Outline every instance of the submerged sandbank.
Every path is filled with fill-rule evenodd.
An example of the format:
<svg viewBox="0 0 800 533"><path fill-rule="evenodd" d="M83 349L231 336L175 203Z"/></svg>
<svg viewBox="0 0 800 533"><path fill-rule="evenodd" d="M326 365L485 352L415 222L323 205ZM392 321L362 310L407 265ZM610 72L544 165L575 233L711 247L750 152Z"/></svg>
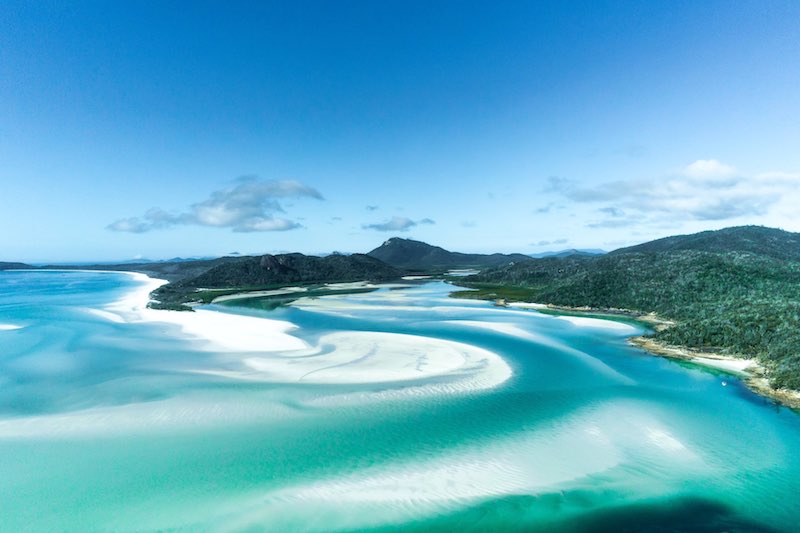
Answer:
<svg viewBox="0 0 800 533"><path fill-rule="evenodd" d="M307 292L308 289L304 287L286 287L280 289L256 291L245 291L232 294L224 295L214 298L212 303L220 303L225 301L229 301L272 296L279 296Z"/></svg>
<svg viewBox="0 0 800 533"><path fill-rule="evenodd" d="M595 407L579 409L567 418L540 424L532 431L507 435L490 440L467 443L440 453L421 454L408 460L388 461L338 475L302 481L285 487L263 491L254 490L241 499L239 512L230 512L235 518L231 529L246 529L265 523L284 530L324 531L365 529L389 525L392 519L402 522L430 514L445 513L476 502L516 495L532 497L578 486L600 476L613 478L630 465L630 450L647 450L647 463L692 472L703 471L706 463L688 440L662 417L635 403L617 400ZM645 499L660 490L658 483L637 485L638 496ZM390 519L374 511L387 507L397 509ZM343 505L351 511L346 514L337 512ZM315 509L311 520L306 514L309 509Z"/></svg>

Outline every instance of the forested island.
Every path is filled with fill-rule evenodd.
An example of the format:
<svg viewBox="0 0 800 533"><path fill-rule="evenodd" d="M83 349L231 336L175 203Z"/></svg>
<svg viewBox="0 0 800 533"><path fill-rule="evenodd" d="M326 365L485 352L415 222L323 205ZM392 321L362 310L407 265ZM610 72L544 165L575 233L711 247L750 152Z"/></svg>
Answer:
<svg viewBox="0 0 800 533"><path fill-rule="evenodd" d="M661 344L742 357L754 357L764 366L772 387L800 390L800 235L769 228L748 226L684 236L677 236L618 250L603 256L537 259L489 269L459 281L461 285L477 290L457 292L453 296L460 297L521 301L597 310L626 311L633 314L654 313L673 324L669 327L657 328L650 336Z"/></svg>

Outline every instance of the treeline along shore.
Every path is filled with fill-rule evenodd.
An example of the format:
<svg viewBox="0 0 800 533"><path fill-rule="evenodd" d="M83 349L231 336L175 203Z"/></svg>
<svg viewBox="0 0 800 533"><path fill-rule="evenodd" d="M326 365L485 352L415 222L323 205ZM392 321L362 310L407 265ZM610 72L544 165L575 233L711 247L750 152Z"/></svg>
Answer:
<svg viewBox="0 0 800 533"><path fill-rule="evenodd" d="M453 296L538 303L603 312L626 313L634 317L658 317L661 321L646 338L635 340L639 345L660 355L690 359L710 356L755 359L750 385L793 407L800 407L800 397L792 391L800 390L800 235L769 228L749 226L663 239L593 257L548 258L515 263L488 269L460 280L459 284L474 290L457 292Z"/></svg>

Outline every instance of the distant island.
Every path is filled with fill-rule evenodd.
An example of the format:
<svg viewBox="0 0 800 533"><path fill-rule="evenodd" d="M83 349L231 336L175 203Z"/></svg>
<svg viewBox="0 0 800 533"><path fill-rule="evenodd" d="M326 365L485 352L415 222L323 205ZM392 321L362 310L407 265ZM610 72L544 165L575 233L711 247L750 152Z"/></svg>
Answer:
<svg viewBox="0 0 800 533"><path fill-rule="evenodd" d="M14 262L0 262L0 271L4 270L21 269L26 269L35 268L30 265L24 263Z"/></svg>
<svg viewBox="0 0 800 533"><path fill-rule="evenodd" d="M139 272L171 282L152 293L154 308L191 311L191 306L242 293L297 285L322 291L327 284L358 281L387 282L412 274L434 275L469 290L453 291L452 297L490 300L503 304L517 302L544 304L559 312L597 312L627 315L650 323L654 332L632 341L656 354L688 359L705 354L756 359L761 367L749 380L752 387L789 405L800 406L796 391L800 390L800 234L758 226L746 226L665 238L609 252L568 250L537 259L524 254L470 254L454 252L416 240L393 238L366 254L336 254L320 257L292 254L245 256L108 265L53 266L41 268L120 270ZM479 269L477 274L457 278L446 275L451 269ZM22 263L0 263L0 269L34 268Z"/></svg>

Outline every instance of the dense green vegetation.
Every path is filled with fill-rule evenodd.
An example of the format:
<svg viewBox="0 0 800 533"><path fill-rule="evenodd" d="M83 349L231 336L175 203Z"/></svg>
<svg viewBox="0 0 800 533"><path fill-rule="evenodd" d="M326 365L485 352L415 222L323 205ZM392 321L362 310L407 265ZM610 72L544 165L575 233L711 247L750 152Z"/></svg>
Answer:
<svg viewBox="0 0 800 533"><path fill-rule="evenodd" d="M307 285L359 281L387 281L402 277L402 272L372 257L362 254L345 255L335 254L324 257L307 256L299 253L288 254L233 258L212 265L197 275L181 278L156 290L153 295L159 302L152 307L171 309L185 309L184 304L190 302L207 303L219 296L253 290L277 288L292 284Z"/></svg>
<svg viewBox="0 0 800 533"><path fill-rule="evenodd" d="M782 260L800 260L800 234L792 233L777 229L760 226L743 226L722 229L715 231L706 231L689 235L674 236L656 240L625 248L616 250L611 254L617 254L635 252L663 252L668 251L691 250L719 253L736 252L745 252L769 257Z"/></svg>
<svg viewBox="0 0 800 533"><path fill-rule="evenodd" d="M800 261L787 260L798 241L798 235L764 228L745 227L700 234L713 251L698 251L698 236L687 236L687 244L675 237L667 249L660 245L635 247L643 251L621 250L605 256L589 257L548 258L491 269L464 279L461 284L480 289L474 295L466 293L456 294L464 297L501 298L566 306L623 309L641 313L656 312L661 316L675 321L675 326L652 334L656 339L665 343L697 349L758 358L768 370L772 385L800 389ZM769 239L759 241L758 236L767 234ZM740 244L746 251L735 250Z"/></svg>
<svg viewBox="0 0 800 533"><path fill-rule="evenodd" d="M449 269L470 268L480 268L496 266L514 262L531 260L531 257L521 254L468 254L449 251L437 246L433 246L426 243L409 239L391 238L378 247L367 253L370 256L376 258L396 268L419 272L441 272Z"/></svg>

